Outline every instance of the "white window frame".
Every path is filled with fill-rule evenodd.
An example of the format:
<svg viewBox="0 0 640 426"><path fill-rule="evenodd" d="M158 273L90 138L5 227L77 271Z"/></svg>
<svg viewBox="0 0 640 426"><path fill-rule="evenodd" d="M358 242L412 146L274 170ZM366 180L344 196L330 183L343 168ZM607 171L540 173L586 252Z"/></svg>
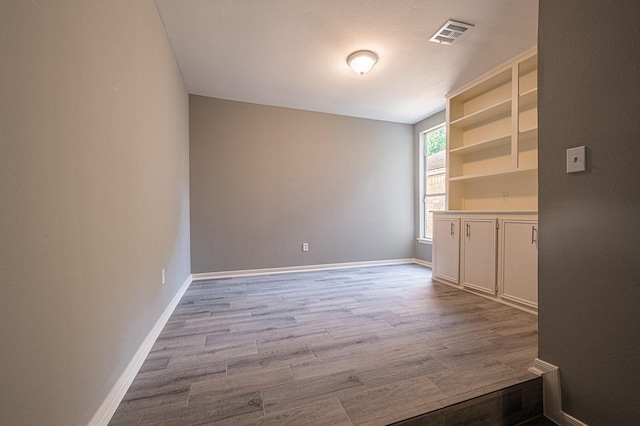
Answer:
<svg viewBox="0 0 640 426"><path fill-rule="evenodd" d="M427 200L426 187L427 160L426 134L433 131L446 126L445 122L441 123L421 132L419 140L420 140L419 182L420 196L420 227L419 225L420 236L417 240L422 243L432 244L432 237L426 238L426 219L427 215L426 200ZM437 196L444 195L446 200L446 193L447 187L445 183L445 193L429 194L429 196ZM445 167L448 167L446 160L445 161Z"/></svg>

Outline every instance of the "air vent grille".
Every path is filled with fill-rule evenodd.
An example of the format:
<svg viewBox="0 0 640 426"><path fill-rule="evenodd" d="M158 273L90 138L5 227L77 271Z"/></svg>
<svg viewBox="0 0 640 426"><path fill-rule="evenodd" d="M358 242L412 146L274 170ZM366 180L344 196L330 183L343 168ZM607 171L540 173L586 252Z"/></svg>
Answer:
<svg viewBox="0 0 640 426"><path fill-rule="evenodd" d="M430 39L430 41L443 44L450 45L457 41L464 35L469 32L473 25L456 21L448 20Z"/></svg>

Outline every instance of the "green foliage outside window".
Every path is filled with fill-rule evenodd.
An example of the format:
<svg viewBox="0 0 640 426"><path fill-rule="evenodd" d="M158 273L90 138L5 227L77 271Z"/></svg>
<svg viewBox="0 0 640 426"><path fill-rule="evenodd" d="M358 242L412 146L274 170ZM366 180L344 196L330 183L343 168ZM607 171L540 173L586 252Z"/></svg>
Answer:
<svg viewBox="0 0 640 426"><path fill-rule="evenodd" d="M429 156L439 152L445 149L446 145L446 127L443 126L433 131L427 133L426 135L427 155Z"/></svg>

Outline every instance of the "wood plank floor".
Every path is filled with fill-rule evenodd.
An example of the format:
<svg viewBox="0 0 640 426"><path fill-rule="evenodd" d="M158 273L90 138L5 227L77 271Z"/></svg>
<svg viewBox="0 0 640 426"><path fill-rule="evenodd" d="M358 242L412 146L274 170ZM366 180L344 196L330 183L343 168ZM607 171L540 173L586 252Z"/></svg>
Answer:
<svg viewBox="0 0 640 426"><path fill-rule="evenodd" d="M112 426L135 425L383 425L409 418L531 379L533 375L527 371L537 354L537 317L469 293L431 281L431 270L415 265L399 265L218 279L192 283L162 332L111 421Z"/></svg>

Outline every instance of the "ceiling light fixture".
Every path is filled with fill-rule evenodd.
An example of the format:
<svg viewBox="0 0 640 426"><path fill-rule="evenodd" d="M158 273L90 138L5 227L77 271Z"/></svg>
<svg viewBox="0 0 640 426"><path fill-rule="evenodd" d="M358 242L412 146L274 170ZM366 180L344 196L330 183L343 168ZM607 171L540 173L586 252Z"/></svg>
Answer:
<svg viewBox="0 0 640 426"><path fill-rule="evenodd" d="M366 50L361 50L353 53L347 58L347 62L349 66L353 69L353 71L361 75L371 70L371 69L378 59L378 56L374 52Z"/></svg>

